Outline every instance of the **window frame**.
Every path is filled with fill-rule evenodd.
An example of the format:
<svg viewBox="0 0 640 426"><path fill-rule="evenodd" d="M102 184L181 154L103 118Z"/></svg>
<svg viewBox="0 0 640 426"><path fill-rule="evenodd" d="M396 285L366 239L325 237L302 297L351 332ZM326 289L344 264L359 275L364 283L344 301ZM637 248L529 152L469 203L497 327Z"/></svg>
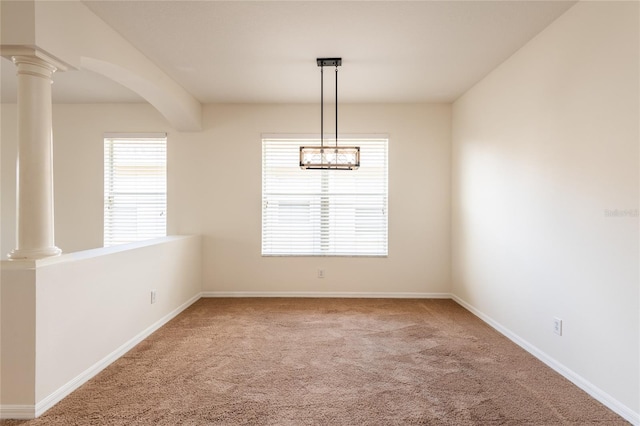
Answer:
<svg viewBox="0 0 640 426"><path fill-rule="evenodd" d="M106 247L163 237L167 235L167 157L168 139L166 133L104 133L103 141L103 246ZM138 146L136 151L136 141Z"/></svg>
<svg viewBox="0 0 640 426"><path fill-rule="evenodd" d="M342 146L369 145L369 153L366 148L361 148L361 167L357 170L302 170L299 165L299 146L321 145L319 135L281 135L263 134L261 139L262 145L262 197L261 256L267 257L389 257L389 246L389 138L387 134L345 135L340 138L338 143ZM291 152L287 158L287 169L294 173L294 169L303 174L316 174L320 182L316 184L323 190L314 194L303 194L311 198L316 197L315 208L309 208L309 217L313 216L310 227L315 227L316 231L308 231L315 235L316 240L300 244L308 246L297 249L286 249L276 246L280 243L268 232L275 232L272 225L274 210L267 204L274 201L267 180L267 145L270 140L290 145ZM328 189L331 185L328 181L334 172L339 177L352 175L361 178L362 186L366 188L367 178L375 169L381 169L374 185L374 180L369 181L370 188L374 186L379 193L371 190L354 193L331 193ZM308 201L300 194L292 193L292 198L281 202L282 204L301 205ZM379 159L382 163L376 167L367 164L374 155L382 155ZM318 226L327 226L329 220L334 220L333 230L317 230ZM378 210L382 213L366 216L362 213L366 208ZM286 239L286 230L280 230L279 238ZM309 238L297 232L291 238ZM354 235L356 243L348 242L349 235ZM345 225L347 230L343 232L336 230ZM334 185L340 185L340 178L334 180ZM354 210L351 214L344 212L350 208ZM343 201L343 208L339 207L341 196ZM330 134L325 140L325 146L327 140L332 140ZM382 149L382 154L372 149ZM347 223L350 219L353 223L352 227ZM351 244L352 249L343 250Z"/></svg>

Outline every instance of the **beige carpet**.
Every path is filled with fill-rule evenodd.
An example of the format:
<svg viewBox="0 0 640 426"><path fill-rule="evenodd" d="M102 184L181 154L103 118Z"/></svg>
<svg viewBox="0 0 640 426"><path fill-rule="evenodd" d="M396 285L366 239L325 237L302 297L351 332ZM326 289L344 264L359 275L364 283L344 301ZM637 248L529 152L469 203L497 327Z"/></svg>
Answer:
<svg viewBox="0 0 640 426"><path fill-rule="evenodd" d="M239 425L592 425L618 425L626 422L451 300L318 299L202 299L38 419L26 422L12 421L3 424L40 425Z"/></svg>

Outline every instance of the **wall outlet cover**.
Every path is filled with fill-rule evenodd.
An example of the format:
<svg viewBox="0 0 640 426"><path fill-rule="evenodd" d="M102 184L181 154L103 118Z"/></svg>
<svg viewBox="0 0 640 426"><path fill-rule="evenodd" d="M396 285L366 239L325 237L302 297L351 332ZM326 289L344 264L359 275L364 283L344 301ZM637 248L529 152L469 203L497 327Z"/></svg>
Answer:
<svg viewBox="0 0 640 426"><path fill-rule="evenodd" d="M558 318L554 318L553 323L553 329L554 333L560 336L562 336L562 319Z"/></svg>

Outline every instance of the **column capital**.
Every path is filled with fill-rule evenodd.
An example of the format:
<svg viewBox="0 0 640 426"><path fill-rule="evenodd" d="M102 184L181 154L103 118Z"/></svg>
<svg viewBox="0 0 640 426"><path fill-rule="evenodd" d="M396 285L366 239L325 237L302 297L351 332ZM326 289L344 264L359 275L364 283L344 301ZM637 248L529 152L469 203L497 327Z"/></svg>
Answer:
<svg viewBox="0 0 640 426"><path fill-rule="evenodd" d="M74 68L67 63L59 59L38 47L37 46L15 45L4 45L0 44L0 56L4 57L15 62L14 58L20 57L23 58L33 58L47 63L58 71L66 71Z"/></svg>
<svg viewBox="0 0 640 426"><path fill-rule="evenodd" d="M51 79L54 72L57 71L57 67L45 60L35 56L29 56L18 55L10 57L17 68L17 74L26 74L44 78Z"/></svg>

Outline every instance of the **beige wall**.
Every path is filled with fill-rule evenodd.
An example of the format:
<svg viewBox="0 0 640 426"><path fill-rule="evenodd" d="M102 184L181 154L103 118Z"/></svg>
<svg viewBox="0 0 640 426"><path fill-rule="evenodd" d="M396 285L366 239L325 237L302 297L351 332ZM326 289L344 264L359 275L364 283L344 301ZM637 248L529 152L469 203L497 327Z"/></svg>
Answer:
<svg viewBox="0 0 640 426"><path fill-rule="evenodd" d="M261 133L313 133L317 132L319 109L314 105L297 106L214 106L205 109L205 123L209 123L203 138L188 144L180 154L189 155L178 163L188 166L181 175L201 173L194 181L192 204L198 206L188 214L200 213L201 230L204 235L204 291L245 292L281 291L286 292L392 292L447 293L449 283L449 198L450 106L439 105L341 106L340 133L385 133L389 135L389 258L313 258L261 257ZM318 279L316 275L319 266L325 270L326 278Z"/></svg>
<svg viewBox="0 0 640 426"><path fill-rule="evenodd" d="M452 243L453 247L452 292L470 306L564 366L568 374L585 380L583 385L594 386L638 415L639 409L639 251L638 247L639 135L639 11L637 2L580 2L457 101L453 105ZM552 323L554 316L564 320L563 337L553 334ZM626 217L607 217L607 210L627 210Z"/></svg>
<svg viewBox="0 0 640 426"><path fill-rule="evenodd" d="M66 252L102 246L102 154L102 133L107 132L169 132L168 183L169 198L168 225L170 234L203 234L203 290L222 292L335 292L448 293L450 264L449 234L450 226L450 106L417 104L397 105L342 105L340 115L340 133L383 133L389 135L389 258L261 258L261 133L306 134L319 132L319 109L317 105L211 105L204 107L203 132L178 133L149 105L106 105L54 105L54 168L56 244ZM13 248L15 237L15 124L15 105L2 105L2 256ZM325 269L326 279L317 279L316 273L318 267Z"/></svg>

